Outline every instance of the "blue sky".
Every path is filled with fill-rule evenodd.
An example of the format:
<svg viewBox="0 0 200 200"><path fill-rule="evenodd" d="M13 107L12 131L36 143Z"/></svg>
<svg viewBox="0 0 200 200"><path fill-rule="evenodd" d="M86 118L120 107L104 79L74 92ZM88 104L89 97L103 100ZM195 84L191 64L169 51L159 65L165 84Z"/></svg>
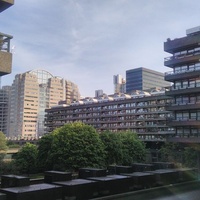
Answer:
<svg viewBox="0 0 200 200"><path fill-rule="evenodd" d="M94 96L95 90L101 89L108 94L113 94L113 75L120 74L125 78L125 71L131 69L139 67L144 67L162 72L171 71L163 65L164 57L171 56L163 51L163 44L168 37L172 39L185 36L185 31L190 28L200 26L200 0L101 0L27 0L15 0L15 5L0 14L0 32L6 33L14 36L11 46L15 46L13 57L13 67L12 74L2 77L2 85L11 85L15 75L21 73L34 69L43 69L48 71L55 76L59 76L72 81L78 85L82 96Z"/></svg>

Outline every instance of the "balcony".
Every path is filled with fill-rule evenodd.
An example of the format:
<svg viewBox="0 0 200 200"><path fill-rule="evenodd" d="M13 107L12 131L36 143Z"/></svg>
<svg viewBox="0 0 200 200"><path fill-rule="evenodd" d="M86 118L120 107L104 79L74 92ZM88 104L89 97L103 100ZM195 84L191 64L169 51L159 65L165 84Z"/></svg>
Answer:
<svg viewBox="0 0 200 200"><path fill-rule="evenodd" d="M189 48L194 47L194 48L199 46L200 40L199 34L195 34L197 35L191 35L181 38L172 40L168 39L166 40L168 41L164 42L164 51L171 53L175 52Z"/></svg>
<svg viewBox="0 0 200 200"><path fill-rule="evenodd" d="M189 102L187 103L180 103L174 104L174 103L166 105L166 110L171 111L185 110L189 110L200 109L200 102L189 103Z"/></svg>
<svg viewBox="0 0 200 200"><path fill-rule="evenodd" d="M176 72L172 71L168 72L165 73L165 80L167 81L171 81L171 82L175 80L187 79L192 78L199 77L200 75L200 68L198 67L199 68L195 68L187 70L181 70Z"/></svg>
<svg viewBox="0 0 200 200"><path fill-rule="evenodd" d="M200 120L186 118L183 118L179 119L169 119L167 125L171 127L182 126L180 127L189 126L198 126L198 128L200 124Z"/></svg>
<svg viewBox="0 0 200 200"><path fill-rule="evenodd" d="M173 56L165 58L164 63L165 66L173 68L173 66L177 65L181 65L185 63L192 63L199 62L200 58L200 52L197 53L195 54L196 53L192 54L187 54L180 56Z"/></svg>
<svg viewBox="0 0 200 200"><path fill-rule="evenodd" d="M191 86L183 87L179 87L175 88L177 87L172 86L169 91L166 91L165 94L171 96L185 94L189 94L200 93L200 85L199 83Z"/></svg>
<svg viewBox="0 0 200 200"><path fill-rule="evenodd" d="M0 33L0 76L7 75L5 74L9 74L11 73L12 65L12 53L10 51L10 41L12 38L12 36L6 34Z"/></svg>
<svg viewBox="0 0 200 200"><path fill-rule="evenodd" d="M200 143L200 137L170 137L166 138L167 143L168 142L171 142L178 143L176 142L181 143Z"/></svg>
<svg viewBox="0 0 200 200"><path fill-rule="evenodd" d="M2 12L14 4L14 0L0 0L0 12Z"/></svg>

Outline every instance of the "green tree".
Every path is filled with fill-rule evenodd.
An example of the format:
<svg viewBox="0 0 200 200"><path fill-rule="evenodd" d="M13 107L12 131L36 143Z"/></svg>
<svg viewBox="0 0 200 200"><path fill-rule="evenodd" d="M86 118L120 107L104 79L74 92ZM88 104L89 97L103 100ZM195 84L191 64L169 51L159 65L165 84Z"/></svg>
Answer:
<svg viewBox="0 0 200 200"><path fill-rule="evenodd" d="M37 164L36 166L37 161L37 157L38 153L37 146L33 144L29 143L26 143L19 151L16 156L15 161L15 163L21 173L29 174L31 173L35 173L37 169Z"/></svg>
<svg viewBox="0 0 200 200"><path fill-rule="evenodd" d="M4 157L6 153L6 151L8 147L7 148L7 143L6 138L4 133L0 131L0 160L1 162Z"/></svg>
<svg viewBox="0 0 200 200"><path fill-rule="evenodd" d="M122 143L122 152L123 156L122 163L124 165L129 165L135 162L141 162L145 161L146 157L146 153L145 144L140 140L139 139L136 133L130 132L132 131L129 131L125 132L119 132Z"/></svg>
<svg viewBox="0 0 200 200"><path fill-rule="evenodd" d="M50 158L53 162L54 169L58 169L62 170L69 169L76 170L82 167L100 167L104 166L105 160L105 156L104 145L100 139L99 135L93 127L79 122L71 123L64 125L64 126L53 131L53 139L51 147L51 153L49 154Z"/></svg>
<svg viewBox="0 0 200 200"><path fill-rule="evenodd" d="M184 147L181 144L177 143L166 143L161 147L160 151L161 159L161 161L168 162L172 162L176 164L178 166L182 165L183 163L184 156L183 158L184 151Z"/></svg>
<svg viewBox="0 0 200 200"><path fill-rule="evenodd" d="M104 143L106 155L106 165L117 164L121 164L122 162L123 155L122 148L122 143L121 139L120 134L107 131L100 134L100 137L103 143Z"/></svg>
<svg viewBox="0 0 200 200"><path fill-rule="evenodd" d="M141 162L145 160L146 153L145 146L143 142L139 140L136 134L130 131L126 132L125 130L124 132L120 132L116 133L112 132L104 132L100 134L101 139L103 142L105 147L106 155L106 164L108 165L112 164L125 165L129 165L133 163L134 162Z"/></svg>
<svg viewBox="0 0 200 200"><path fill-rule="evenodd" d="M53 167L53 161L51 157L51 148L53 140L53 136L52 134L49 134L45 135L39 140L38 145L38 156L37 160L38 166L38 170L43 172L43 171L52 169Z"/></svg>
<svg viewBox="0 0 200 200"><path fill-rule="evenodd" d="M185 160L184 165L187 167L197 167L198 155L197 149L195 148L189 147L185 147L184 152L184 162Z"/></svg>

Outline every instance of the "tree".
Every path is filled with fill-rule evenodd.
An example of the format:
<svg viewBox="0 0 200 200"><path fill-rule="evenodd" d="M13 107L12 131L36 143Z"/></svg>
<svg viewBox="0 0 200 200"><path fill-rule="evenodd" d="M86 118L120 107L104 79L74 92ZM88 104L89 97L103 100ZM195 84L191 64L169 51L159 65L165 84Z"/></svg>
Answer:
<svg viewBox="0 0 200 200"><path fill-rule="evenodd" d="M123 154L122 153L122 142L120 136L121 135L117 133L113 133L108 131L100 134L100 137L105 147L106 157L106 165L117 164L122 163Z"/></svg>
<svg viewBox="0 0 200 200"><path fill-rule="evenodd" d="M143 142L139 140L136 134L130 131L126 132L121 132L117 133L109 132L104 132L100 134L100 136L104 144L106 153L106 161L107 165L112 164L125 165L129 165L133 163L134 162L140 162L145 160L146 153L145 146Z"/></svg>
<svg viewBox="0 0 200 200"><path fill-rule="evenodd" d="M37 146L33 144L29 143L26 143L19 151L16 156L15 163L17 167L18 167L20 172L26 174L35 173L37 168L36 162L37 164L37 157L38 153Z"/></svg>
<svg viewBox="0 0 200 200"><path fill-rule="evenodd" d="M139 139L136 133L130 132L132 131L129 131L125 132L119 132L122 143L122 151L123 155L122 164L125 165L129 165L135 162L141 162L145 161L146 155L145 144L140 140Z"/></svg>
<svg viewBox="0 0 200 200"><path fill-rule="evenodd" d="M4 133L0 131L0 160L1 162L4 157L6 153L6 151L8 147L7 148L7 143L6 138Z"/></svg>
<svg viewBox="0 0 200 200"><path fill-rule="evenodd" d="M197 167L197 163L199 158L198 157L199 146L198 148L194 147L195 148L191 147L185 147L184 152L184 162L185 160L184 165L187 167Z"/></svg>
<svg viewBox="0 0 200 200"><path fill-rule="evenodd" d="M177 164L177 165L181 165L179 164L182 163L183 159L184 147L178 143L166 143L161 147L160 152L161 156L161 160L165 162L173 162Z"/></svg>
<svg viewBox="0 0 200 200"><path fill-rule="evenodd" d="M53 168L53 161L51 157L51 148L53 140L53 135L51 134L46 134L48 135L45 135L39 140L38 145L38 156L37 160L38 166L38 170L41 171L49 170Z"/></svg>
<svg viewBox="0 0 200 200"><path fill-rule="evenodd" d="M51 146L51 151L48 155L53 162L54 169L64 170L69 169L76 170L82 167L100 167L104 166L105 156L104 145L100 139L99 135L93 127L79 122L72 123L66 124L64 126L53 131L53 138Z"/></svg>

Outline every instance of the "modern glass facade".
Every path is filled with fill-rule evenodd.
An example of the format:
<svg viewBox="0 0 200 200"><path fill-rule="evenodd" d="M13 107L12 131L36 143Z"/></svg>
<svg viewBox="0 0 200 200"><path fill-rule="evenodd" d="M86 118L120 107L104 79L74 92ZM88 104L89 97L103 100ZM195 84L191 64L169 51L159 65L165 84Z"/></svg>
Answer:
<svg viewBox="0 0 200 200"><path fill-rule="evenodd" d="M169 86L170 84L164 80L164 74L156 71L144 68L140 67L142 68L138 68L129 70L126 71L126 93L130 93L136 90L147 90L151 88L156 88L156 87L160 88Z"/></svg>

